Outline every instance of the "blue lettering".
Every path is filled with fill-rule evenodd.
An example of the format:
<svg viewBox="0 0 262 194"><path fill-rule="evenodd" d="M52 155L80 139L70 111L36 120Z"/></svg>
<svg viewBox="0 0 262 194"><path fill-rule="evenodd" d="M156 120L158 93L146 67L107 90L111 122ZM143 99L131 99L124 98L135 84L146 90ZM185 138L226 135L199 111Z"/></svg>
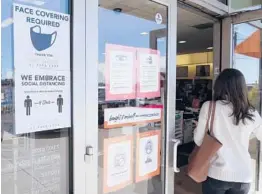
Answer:
<svg viewBox="0 0 262 194"><path fill-rule="evenodd" d="M24 8L19 6L15 6L15 11L17 11L28 14L33 15L33 9L29 8Z"/></svg>
<svg viewBox="0 0 262 194"><path fill-rule="evenodd" d="M27 22L31 23L31 19L32 18L28 17L26 18L26 22Z"/></svg>
<svg viewBox="0 0 262 194"><path fill-rule="evenodd" d="M43 25L47 26L58 27L56 28L60 27L60 26L59 22L57 22L46 20L41 19L37 18L33 18L27 17L26 20L26 22L34 24Z"/></svg>
<svg viewBox="0 0 262 194"><path fill-rule="evenodd" d="M40 10L36 10L36 12L35 12L37 16L40 16L40 13L39 15Z"/></svg>

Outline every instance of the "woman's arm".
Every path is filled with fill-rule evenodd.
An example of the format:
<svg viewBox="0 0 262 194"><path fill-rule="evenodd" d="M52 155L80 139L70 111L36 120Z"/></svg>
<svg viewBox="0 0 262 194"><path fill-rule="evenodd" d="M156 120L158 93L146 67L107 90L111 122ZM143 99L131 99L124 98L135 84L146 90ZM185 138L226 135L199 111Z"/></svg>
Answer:
<svg viewBox="0 0 262 194"><path fill-rule="evenodd" d="M256 126L254 130L253 129L253 133L257 138L258 140L262 141L262 119L258 112L256 110L254 115L255 115L254 121L255 119L255 126Z"/></svg>
<svg viewBox="0 0 262 194"><path fill-rule="evenodd" d="M199 146L202 144L206 131L205 131L207 119L208 119L208 115L209 103L211 102L208 102L204 103L200 111L198 122L197 126L194 132L194 141L198 147Z"/></svg>

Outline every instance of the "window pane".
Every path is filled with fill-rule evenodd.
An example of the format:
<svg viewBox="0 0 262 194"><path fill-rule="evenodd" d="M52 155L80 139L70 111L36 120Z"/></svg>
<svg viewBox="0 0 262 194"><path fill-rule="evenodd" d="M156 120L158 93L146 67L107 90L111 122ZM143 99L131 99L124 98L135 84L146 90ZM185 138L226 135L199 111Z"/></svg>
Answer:
<svg viewBox="0 0 262 194"><path fill-rule="evenodd" d="M261 0L231 0L231 8L234 10L238 10L247 8L252 9L260 9L262 8L262 4Z"/></svg>
<svg viewBox="0 0 262 194"><path fill-rule="evenodd" d="M164 96L164 87L166 67L166 43L167 21L167 8L151 1L131 1L125 0L120 3L109 0L101 0L99 10L99 92L99 127L98 131L99 143L99 193L107 193L118 194L122 193L131 194L135 193L140 194L148 193L157 194L163 193L164 180L163 159L165 151L165 145L163 140L165 136L165 131L163 115L165 111L163 102Z"/></svg>
<svg viewBox="0 0 262 194"><path fill-rule="evenodd" d="M233 67L241 71L244 75L246 80L248 91L248 96L250 101L255 108L261 113L261 109L260 107L261 101L260 97L261 79L261 31L262 25L261 21L250 21L252 22L243 23L234 25L233 38L233 46L234 50L233 55ZM252 160L254 179L252 186L252 191L254 191L258 178L256 175L259 174L258 170L257 161L259 160L258 153L260 149L259 144L257 140L254 136L250 136L250 142L249 149Z"/></svg>
<svg viewBox="0 0 262 194"><path fill-rule="evenodd" d="M2 31L2 40L1 44L2 50L1 56L2 64L1 87L2 91L1 96L1 113L2 117L1 124L1 179L1 193L12 194L27 194L38 193L69 194L69 139L71 128L58 129L38 132L17 134L15 130L15 123L14 116L15 112L14 99L14 42L13 31L14 27L13 20L13 3L26 6L31 6L32 9L40 8L65 14L69 14L69 0L55 0L49 1L41 0L33 1L11 0L2 0L2 5L1 9L2 13L1 29ZM32 109L29 108L26 113L30 116ZM31 101L31 104L35 105L35 103ZM48 27L44 30L50 30ZM19 37L22 39L26 37ZM44 118L46 115L42 115Z"/></svg>

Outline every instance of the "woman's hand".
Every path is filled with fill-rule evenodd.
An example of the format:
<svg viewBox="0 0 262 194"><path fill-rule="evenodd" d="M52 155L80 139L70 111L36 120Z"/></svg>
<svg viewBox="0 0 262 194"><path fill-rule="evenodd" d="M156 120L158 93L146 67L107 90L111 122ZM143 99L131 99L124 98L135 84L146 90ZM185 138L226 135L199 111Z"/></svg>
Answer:
<svg viewBox="0 0 262 194"><path fill-rule="evenodd" d="M194 121L192 121L194 125L195 123L195 127L197 127L198 123L198 121L192 120Z"/></svg>

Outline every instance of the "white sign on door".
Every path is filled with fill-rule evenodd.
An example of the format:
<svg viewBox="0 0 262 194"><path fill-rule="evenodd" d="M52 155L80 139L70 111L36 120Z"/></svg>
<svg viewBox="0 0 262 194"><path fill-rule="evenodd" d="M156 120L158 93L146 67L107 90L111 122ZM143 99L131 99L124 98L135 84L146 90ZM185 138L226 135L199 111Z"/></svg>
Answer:
<svg viewBox="0 0 262 194"><path fill-rule="evenodd" d="M70 19L69 15L29 6L14 4L13 8L14 28L14 57L15 79L15 122L17 134L71 127L71 118L70 79Z"/></svg>
<svg viewBox="0 0 262 194"><path fill-rule="evenodd" d="M138 49L138 60L137 77L138 81L137 92L137 97L140 98L153 98L160 97L160 67L159 63L160 57L160 52L156 50L148 49Z"/></svg>
<svg viewBox="0 0 262 194"><path fill-rule="evenodd" d="M153 108L133 107L125 107L121 108L109 108L104 110L104 127L110 129L110 128L114 128L126 126L141 124L152 122L157 122L161 121L162 115L162 108Z"/></svg>
<svg viewBox="0 0 262 194"><path fill-rule="evenodd" d="M145 132L141 133L138 133L137 138L137 167L136 182L138 182L151 178L160 174L160 130L154 130L152 131Z"/></svg>
<svg viewBox="0 0 262 194"><path fill-rule="evenodd" d="M120 189L123 188L128 185L131 184L132 180L132 170L133 161L132 163L133 156L132 143L132 137L130 136L122 136L124 137L119 137L107 139L104 140L104 193L112 192Z"/></svg>
<svg viewBox="0 0 262 194"><path fill-rule="evenodd" d="M129 47L117 45L107 44L106 47L106 66L107 64L106 71L106 100L118 100L135 99L135 61L136 49L132 47Z"/></svg>

